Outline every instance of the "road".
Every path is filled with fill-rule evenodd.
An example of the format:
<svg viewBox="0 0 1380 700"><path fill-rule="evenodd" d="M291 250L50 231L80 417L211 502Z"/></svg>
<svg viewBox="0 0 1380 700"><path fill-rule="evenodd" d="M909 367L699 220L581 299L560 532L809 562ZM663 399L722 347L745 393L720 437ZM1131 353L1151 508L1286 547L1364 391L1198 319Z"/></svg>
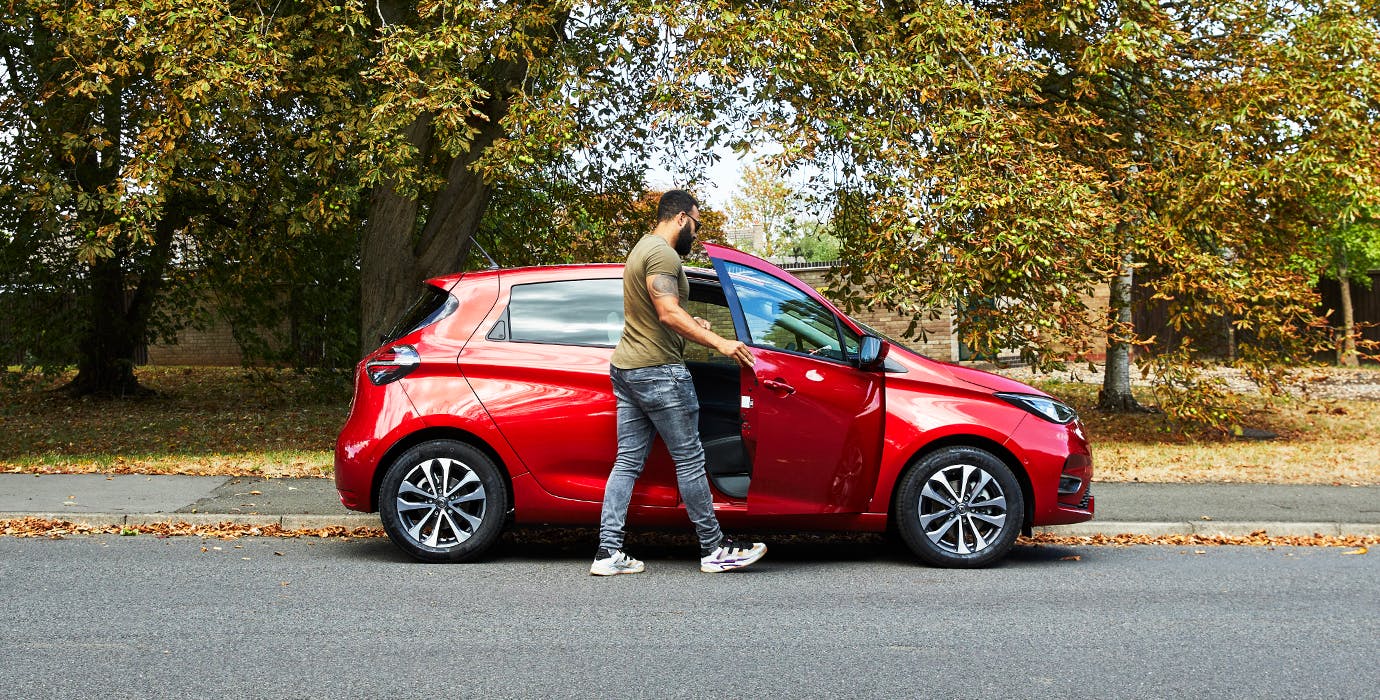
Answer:
<svg viewBox="0 0 1380 700"><path fill-rule="evenodd" d="M1348 555L1335 548L1021 547L1000 567L979 571L937 570L916 565L901 551L878 542L843 539L778 545L757 568L731 574L700 575L689 551L674 543L643 548L649 573L605 579L588 577L584 543L505 545L496 559L466 566L419 565L403 560L386 540L247 539L230 541L142 536L36 540L0 538L0 615L6 632L0 662L0 696L18 698L733 697L1112 697L1374 698L1380 683L1380 554Z"/></svg>

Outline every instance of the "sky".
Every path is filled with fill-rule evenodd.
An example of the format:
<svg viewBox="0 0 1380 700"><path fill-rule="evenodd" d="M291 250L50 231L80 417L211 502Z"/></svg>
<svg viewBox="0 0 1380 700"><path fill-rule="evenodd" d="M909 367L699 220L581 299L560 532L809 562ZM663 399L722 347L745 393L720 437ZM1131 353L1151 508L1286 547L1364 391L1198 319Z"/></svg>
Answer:
<svg viewBox="0 0 1380 700"><path fill-rule="evenodd" d="M736 155L728 147L714 148L714 153L719 156L719 160L705 171L705 175L695 190L696 197L707 206L719 211L725 211L731 199L739 190L743 170L754 163L759 154L755 153ZM647 185L654 190L665 190L683 186L685 181L683 177L677 177L656 163L649 165L647 173Z"/></svg>

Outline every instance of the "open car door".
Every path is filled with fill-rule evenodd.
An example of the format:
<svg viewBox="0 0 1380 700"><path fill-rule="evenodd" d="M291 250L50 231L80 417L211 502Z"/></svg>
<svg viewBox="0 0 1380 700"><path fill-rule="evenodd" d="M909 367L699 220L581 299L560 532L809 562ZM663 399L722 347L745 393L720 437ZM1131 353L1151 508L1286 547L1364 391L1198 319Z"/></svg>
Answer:
<svg viewBox="0 0 1380 700"><path fill-rule="evenodd" d="M742 370L742 434L753 467L747 500L749 513L767 515L862 512L869 502L875 487L883 437L884 409L884 373L861 368L860 356L865 334L816 291L783 270L759 258L723 246L705 244L727 297L738 339L749 345L756 360L754 368Z"/></svg>

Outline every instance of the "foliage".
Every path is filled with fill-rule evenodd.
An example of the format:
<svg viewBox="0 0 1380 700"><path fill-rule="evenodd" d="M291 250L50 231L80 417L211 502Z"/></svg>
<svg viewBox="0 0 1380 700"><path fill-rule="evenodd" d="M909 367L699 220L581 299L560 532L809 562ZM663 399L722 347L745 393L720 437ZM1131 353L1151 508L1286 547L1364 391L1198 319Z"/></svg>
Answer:
<svg viewBox="0 0 1380 700"><path fill-rule="evenodd" d="M839 241L824 225L807 213L808 207L804 197L782 174L778 169L769 164L763 165L754 164L744 169L739 191L731 198L727 213L735 227L759 230L763 233L763 245L750 247L755 254L776 259L822 262L838 260Z"/></svg>
<svg viewBox="0 0 1380 700"><path fill-rule="evenodd" d="M1380 18L1371 0L1178 2L1013 0L888 2L863 0L562 3L380 2L267 6L234 1L118 0L99 5L24 0L3 21L4 100L0 107L0 269L12 309L58 308L56 331L14 318L30 364L59 363L75 344L109 378L137 341L177 326L169 293L201 284L223 296L247 346L259 356L296 361L318 347L325 364L345 365L354 353L328 347L356 317L365 337L429 276L479 261L467 246L475 238L504 263L614 259L647 225L641 173L647 160L660 159L692 186L715 146L778 145L761 173L805 183L793 208L797 221L827 221L847 264L832 287L850 290L847 305L890 305L921 319L936 308L962 305L962 340L982 354L1009 349L1044 369L1090 352L1098 334L1186 370L1177 382L1189 391L1165 406L1229 429L1232 411L1192 378L1226 326L1233 330L1240 360L1262 371L1307 355L1321 336L1311 284L1332 232L1378 207ZM1133 280L1141 291L1134 303L1163 307L1167 331L1153 337L1088 306L1096 287ZM284 314L320 331L313 338L274 337ZM345 285L361 287L357 318Z"/></svg>
<svg viewBox="0 0 1380 700"><path fill-rule="evenodd" d="M13 4L2 27L6 94L1 107L7 132L0 159L8 176L0 187L4 221L0 264L6 287L23 301L9 309L53 303L61 314L41 327L21 319L13 341L26 349L26 364L52 367L76 360L80 370L73 384L79 392L124 393L137 389L131 370L134 349L145 340L168 339L181 325L199 320L194 310L208 290L229 295L245 290L213 269L232 265L247 280L280 273L244 250L321 249L317 236L335 234L347 217L331 215L353 192L335 187L344 150L321 105L348 93L324 68L338 66L358 42L340 30L348 11L338 6L293 6L296 14L280 16L255 3L170 0L76 4L35 0ZM271 307L275 300L255 296L248 303Z"/></svg>
<svg viewBox="0 0 1380 700"><path fill-rule="evenodd" d="M1376 60L1380 36L1373 5L1336 0L1289 3L1152 3L1120 1L1055 4L1024 0L968 5L931 1L904 6L865 2L793 3L762 8L715 1L684 19L686 40L695 43L682 70L752 94L741 139L782 144L771 165L787 173L817 168L809 200L832 215L848 266L842 276L859 294L851 304L891 304L921 318L930 310L965 301L960 333L981 354L1009 348L1044 369L1090 350L1088 338L1105 332L1113 343L1140 347L1181 368L1185 401L1169 401L1171 411L1211 403L1189 417L1228 429L1235 412L1195 376L1223 318L1236 332L1239 358L1263 370L1306 357L1322 341L1306 259L1318 245L1310 201L1329 190L1369 198L1380 162L1375 131ZM1133 326L1091 314L1088 301L1097 283L1130 278L1133 272L1148 302L1163 305L1172 337L1144 337ZM1129 395L1127 375L1117 388Z"/></svg>

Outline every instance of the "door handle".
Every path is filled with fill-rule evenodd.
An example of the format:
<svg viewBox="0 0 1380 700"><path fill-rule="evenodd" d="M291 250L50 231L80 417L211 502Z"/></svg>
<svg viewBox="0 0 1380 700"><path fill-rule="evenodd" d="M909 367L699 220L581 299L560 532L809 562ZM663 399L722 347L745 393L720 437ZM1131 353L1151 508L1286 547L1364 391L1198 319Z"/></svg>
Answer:
<svg viewBox="0 0 1380 700"><path fill-rule="evenodd" d="M778 379L766 380L762 382L763 386L774 391L782 392L786 395L790 395L796 392L795 388L783 380L779 378Z"/></svg>

